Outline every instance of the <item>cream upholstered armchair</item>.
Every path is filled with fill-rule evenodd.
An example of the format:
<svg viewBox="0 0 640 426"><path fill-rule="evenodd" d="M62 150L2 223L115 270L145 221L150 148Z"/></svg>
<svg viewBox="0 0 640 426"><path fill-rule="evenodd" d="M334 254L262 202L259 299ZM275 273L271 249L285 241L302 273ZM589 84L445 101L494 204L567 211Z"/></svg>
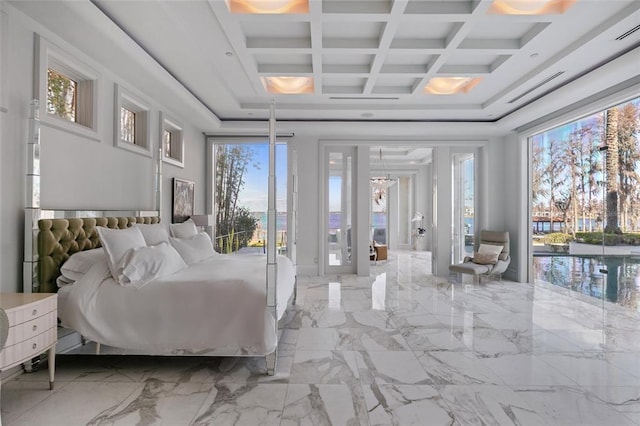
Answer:
<svg viewBox="0 0 640 426"><path fill-rule="evenodd" d="M501 277L501 274L505 272L510 263L510 246L509 233L506 231L496 231L482 230L480 233L480 244L473 257L465 257L463 263L450 265L449 270L453 272L472 275L476 277L494 275Z"/></svg>

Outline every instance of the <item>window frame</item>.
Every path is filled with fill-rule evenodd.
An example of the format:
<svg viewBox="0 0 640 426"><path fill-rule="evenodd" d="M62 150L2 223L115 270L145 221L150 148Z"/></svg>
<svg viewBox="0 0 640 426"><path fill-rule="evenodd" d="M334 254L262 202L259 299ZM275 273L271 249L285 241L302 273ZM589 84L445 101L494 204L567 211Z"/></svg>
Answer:
<svg viewBox="0 0 640 426"><path fill-rule="evenodd" d="M115 85L114 98L114 146L133 152L150 157L152 157L152 146L150 121L151 117L151 104L142 97L128 90L116 83ZM134 143L128 142L122 138L121 127L121 113L122 107L134 113L135 113L134 138Z"/></svg>
<svg viewBox="0 0 640 426"><path fill-rule="evenodd" d="M160 130L159 137L161 148L163 162L179 167L184 168L185 149L183 125L171 115L161 111L160 114ZM179 154L179 157L167 155L164 144L164 135L165 131L169 131L173 137L175 134L177 143L176 150Z"/></svg>
<svg viewBox="0 0 640 426"><path fill-rule="evenodd" d="M34 93L39 102L39 115L41 123L55 128L82 136L95 141L100 141L99 132L98 91L100 74L88 65L72 56L67 52L40 36L36 34L35 47ZM52 69L77 83L77 91L76 122L47 112L48 90L48 69Z"/></svg>

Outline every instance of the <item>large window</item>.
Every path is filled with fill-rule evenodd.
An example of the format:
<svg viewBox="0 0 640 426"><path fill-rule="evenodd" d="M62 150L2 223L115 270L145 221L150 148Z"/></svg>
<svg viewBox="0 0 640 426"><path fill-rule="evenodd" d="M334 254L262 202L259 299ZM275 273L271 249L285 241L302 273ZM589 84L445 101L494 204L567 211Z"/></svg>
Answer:
<svg viewBox="0 0 640 426"><path fill-rule="evenodd" d="M268 186L268 142L256 142L252 143L236 143L214 144L215 178L214 183L215 233L215 247L217 251L225 253L237 252L242 253L264 252L266 246L267 230ZM276 207L277 211L276 242L279 253L287 253L287 145L278 143L276 147Z"/></svg>
<svg viewBox="0 0 640 426"><path fill-rule="evenodd" d="M639 256L640 248L640 143L638 136L640 129L640 97L619 105L531 137L532 151L532 213L531 224L533 235L534 279L563 286L597 297L639 308L640 280Z"/></svg>

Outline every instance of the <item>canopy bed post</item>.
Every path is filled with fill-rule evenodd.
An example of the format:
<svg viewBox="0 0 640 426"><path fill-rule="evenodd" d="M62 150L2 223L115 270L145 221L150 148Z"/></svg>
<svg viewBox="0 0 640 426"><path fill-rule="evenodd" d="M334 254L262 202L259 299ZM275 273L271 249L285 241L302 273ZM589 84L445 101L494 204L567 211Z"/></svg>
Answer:
<svg viewBox="0 0 640 426"><path fill-rule="evenodd" d="M25 218L24 261L23 264L23 292L26 293L38 292L37 269L38 260L37 245L38 223L40 216L40 133L39 106L39 101L35 99L31 101L28 123L27 156L26 181Z"/></svg>
<svg viewBox="0 0 640 426"><path fill-rule="evenodd" d="M276 222L277 218L276 209L276 188L275 165L275 103L273 100L270 105L269 132L269 161L268 184L268 201L267 224L267 261L266 278L267 309L272 313L275 320L276 338L278 330L276 292L277 269L276 254ZM267 375L274 375L277 361L277 338L276 341L276 349L270 354L266 355Z"/></svg>
<svg viewBox="0 0 640 426"><path fill-rule="evenodd" d="M158 155L156 168L155 185L155 207L157 211L160 218L162 217L162 161L163 147L161 146L158 151Z"/></svg>

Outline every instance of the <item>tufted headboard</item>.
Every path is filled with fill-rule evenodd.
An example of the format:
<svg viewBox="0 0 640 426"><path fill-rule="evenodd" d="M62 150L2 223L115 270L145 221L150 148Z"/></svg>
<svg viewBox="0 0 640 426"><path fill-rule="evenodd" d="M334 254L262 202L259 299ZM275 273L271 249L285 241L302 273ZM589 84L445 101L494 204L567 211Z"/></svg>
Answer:
<svg viewBox="0 0 640 426"><path fill-rule="evenodd" d="M158 216L148 216L144 217L106 217L38 219L37 250L38 256L37 275L39 283L38 292L57 292L56 278L60 275L60 266L75 252L102 247L95 227L100 226L117 229L123 229L131 226L136 223L142 223L146 224L159 223L160 219Z"/></svg>

